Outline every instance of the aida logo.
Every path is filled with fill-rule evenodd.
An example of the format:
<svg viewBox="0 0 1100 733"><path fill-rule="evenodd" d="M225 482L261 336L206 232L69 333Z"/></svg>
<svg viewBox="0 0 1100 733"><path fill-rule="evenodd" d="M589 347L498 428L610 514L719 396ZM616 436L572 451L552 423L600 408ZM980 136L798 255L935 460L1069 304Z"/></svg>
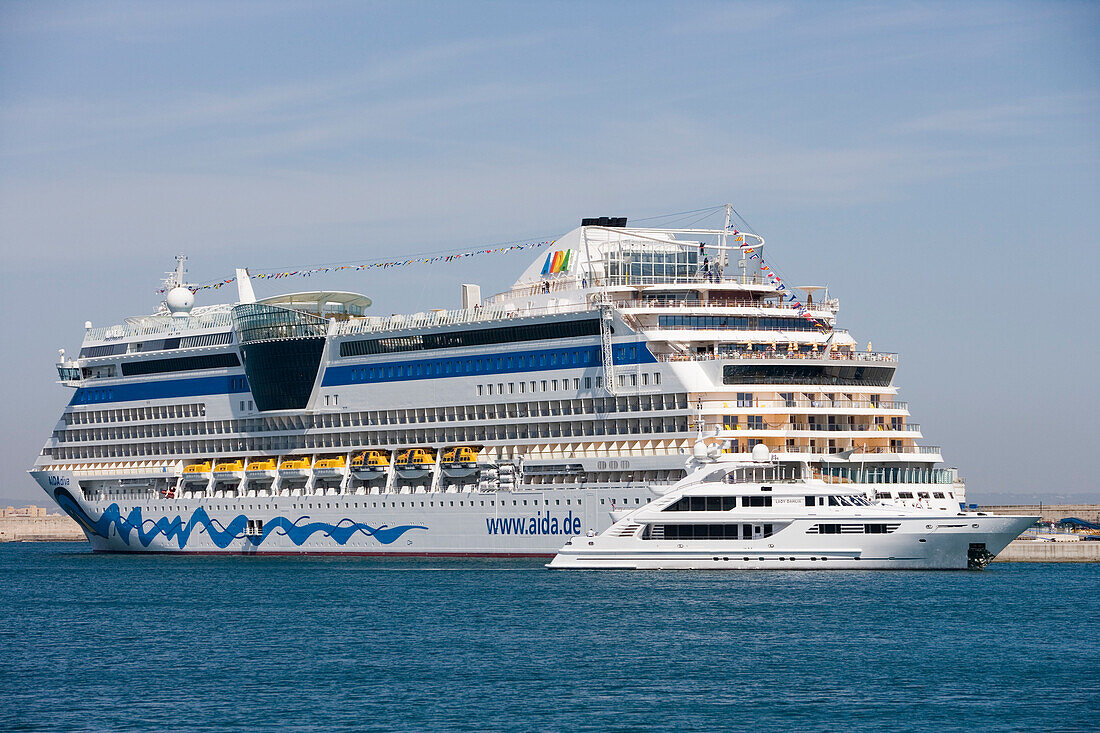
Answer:
<svg viewBox="0 0 1100 733"><path fill-rule="evenodd" d="M548 254L542 271L543 275L560 273L568 271L574 258L572 249L568 249L553 252Z"/></svg>

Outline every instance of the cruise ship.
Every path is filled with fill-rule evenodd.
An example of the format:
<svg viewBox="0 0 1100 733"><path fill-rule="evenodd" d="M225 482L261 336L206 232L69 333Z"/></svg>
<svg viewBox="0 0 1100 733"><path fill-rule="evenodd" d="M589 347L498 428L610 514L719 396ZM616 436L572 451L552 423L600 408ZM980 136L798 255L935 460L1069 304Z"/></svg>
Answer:
<svg viewBox="0 0 1100 733"><path fill-rule="evenodd" d="M454 299L461 307L387 316L370 315L370 298L353 292L310 291L256 298L248 270L236 270L236 303L195 304L210 291L186 285L183 258L168 278L159 311L105 327L87 323L79 353L58 359L60 383L74 391L30 473L59 506L79 523L96 551L494 556L553 556L569 537L603 532L617 512L651 503L687 474L699 450L736 460L762 445L780 461L803 462L815 477L879 500L953 515L965 501L964 484L935 447L917 443L923 437L896 389L897 355L863 348L836 323L838 304L823 287L787 284L766 257L763 237L733 228L728 207L724 223L709 229L629 226L626 218L594 217L543 248L509 290L483 298L477 284L455 284Z"/></svg>

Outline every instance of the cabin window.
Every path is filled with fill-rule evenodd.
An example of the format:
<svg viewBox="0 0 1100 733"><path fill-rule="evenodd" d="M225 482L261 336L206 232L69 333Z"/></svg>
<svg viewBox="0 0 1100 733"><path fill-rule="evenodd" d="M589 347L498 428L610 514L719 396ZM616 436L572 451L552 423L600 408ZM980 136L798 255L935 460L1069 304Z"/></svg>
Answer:
<svg viewBox="0 0 1100 733"><path fill-rule="evenodd" d="M805 496L805 505L811 507L816 506L816 497L812 496Z"/></svg>

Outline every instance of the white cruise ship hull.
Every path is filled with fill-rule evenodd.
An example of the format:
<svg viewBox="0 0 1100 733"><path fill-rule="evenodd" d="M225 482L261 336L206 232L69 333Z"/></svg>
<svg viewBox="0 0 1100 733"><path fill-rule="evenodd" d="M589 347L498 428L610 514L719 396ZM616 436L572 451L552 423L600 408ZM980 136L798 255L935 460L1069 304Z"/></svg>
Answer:
<svg viewBox="0 0 1100 733"><path fill-rule="evenodd" d="M567 489L536 491L456 492L233 497L190 499L160 498L123 501L87 500L71 487L76 483L70 476L32 472L58 505L82 527L94 551L244 554L320 554L430 556L552 557L569 537L606 529L613 521L602 493L592 490ZM654 496L648 489L635 488L615 492L619 504L642 505Z"/></svg>

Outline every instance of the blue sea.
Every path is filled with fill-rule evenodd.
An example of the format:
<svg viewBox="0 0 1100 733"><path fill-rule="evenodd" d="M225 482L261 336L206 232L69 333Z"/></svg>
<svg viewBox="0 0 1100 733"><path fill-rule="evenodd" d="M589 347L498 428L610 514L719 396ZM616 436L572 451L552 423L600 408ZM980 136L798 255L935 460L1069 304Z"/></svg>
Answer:
<svg viewBox="0 0 1100 733"><path fill-rule="evenodd" d="M0 544L0 728L7 730L202 731L638 731L789 730L1078 731L1100 729L1100 565L995 564L983 572L551 572L536 561L471 561L98 555L79 544Z"/></svg>

